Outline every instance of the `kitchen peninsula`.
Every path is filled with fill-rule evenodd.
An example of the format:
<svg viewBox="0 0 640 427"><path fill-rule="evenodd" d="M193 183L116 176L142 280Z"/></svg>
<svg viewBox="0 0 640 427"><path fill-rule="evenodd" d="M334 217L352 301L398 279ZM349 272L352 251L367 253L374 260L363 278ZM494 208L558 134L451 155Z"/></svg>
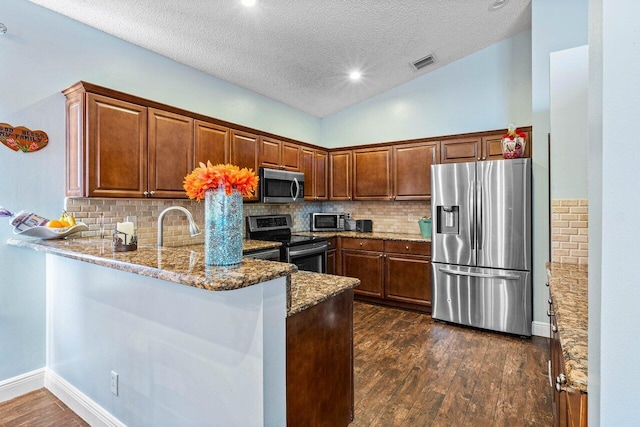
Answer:
<svg viewBox="0 0 640 427"><path fill-rule="evenodd" d="M47 387L59 396L74 395L90 402L91 411L69 405L91 423L121 422L127 425L202 425L215 420L218 425L287 425L287 394L290 382L287 364L289 348L296 340L288 332L288 319L300 319L313 309L333 309L332 300L352 300L352 288L360 283L357 279L298 272L292 264L249 259L234 267L204 267L204 246L162 247L141 245L133 252L112 252L110 239L81 238L49 241L10 239L8 245L46 252L47 314ZM273 247L273 242L245 241L245 251ZM350 347L343 363L347 373L352 364ZM351 301L338 307L345 311L353 308ZM343 325L352 328L351 311ZM342 335L351 339L351 329ZM351 401L341 405L351 410Z"/></svg>

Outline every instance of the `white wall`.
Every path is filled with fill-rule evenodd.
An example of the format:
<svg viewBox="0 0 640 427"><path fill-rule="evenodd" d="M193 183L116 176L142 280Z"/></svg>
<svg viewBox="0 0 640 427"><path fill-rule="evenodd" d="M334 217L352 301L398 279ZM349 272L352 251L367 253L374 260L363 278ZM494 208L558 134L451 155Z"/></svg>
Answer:
<svg viewBox="0 0 640 427"><path fill-rule="evenodd" d="M532 0L532 34L531 39L532 71L532 105L533 147L533 232L534 321L549 322L546 314L548 294L546 286L546 275L545 262L550 259L549 246L549 203L548 180L549 166L547 137L550 130L549 53L587 44L588 21L587 16L587 2L583 0Z"/></svg>
<svg viewBox="0 0 640 427"><path fill-rule="evenodd" d="M468 56L323 119L321 127L321 139L323 146L334 147L400 140L506 128L511 123L521 126L531 125L531 31L526 31Z"/></svg>
<svg viewBox="0 0 640 427"><path fill-rule="evenodd" d="M58 217L64 201L64 96L59 92L79 80L83 80L251 127L316 144L320 139L320 119L210 76L130 44L23 0L2 1L0 21L8 27L8 33L0 37L0 122L44 130L49 136L49 145L39 152L26 154L13 152L0 144L0 205L12 210L26 209L51 217ZM0 381L45 366L44 325L44 257L40 254L8 247L3 243L11 234L11 228L3 218L0 228Z"/></svg>
<svg viewBox="0 0 640 427"><path fill-rule="evenodd" d="M551 199L587 199L588 165L588 45L550 53L550 109L551 155L550 161L551 175Z"/></svg>
<svg viewBox="0 0 640 427"><path fill-rule="evenodd" d="M591 0L590 5L590 41L595 46L591 57L593 76L590 81L590 108L592 123L590 130L591 157L589 165L594 167L589 176L590 218L598 216L598 222L590 235L590 245L600 250L590 254L589 291L589 425L616 426L637 425L639 416L640 346L637 329L640 319L640 289L637 272L640 225L636 214L640 211L640 192L637 187L640 176L637 151L637 140L632 130L640 114L640 30L636 22L640 12L640 2L628 0L612 2ZM591 266L601 263L601 269L593 270Z"/></svg>

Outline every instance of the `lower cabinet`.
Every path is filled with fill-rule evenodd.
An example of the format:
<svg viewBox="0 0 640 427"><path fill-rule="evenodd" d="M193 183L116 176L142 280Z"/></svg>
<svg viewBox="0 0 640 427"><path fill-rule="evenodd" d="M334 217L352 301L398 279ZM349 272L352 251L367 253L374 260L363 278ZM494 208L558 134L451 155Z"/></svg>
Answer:
<svg viewBox="0 0 640 427"><path fill-rule="evenodd" d="M550 343L549 377L553 388L552 395L552 404L554 419L554 426L561 427L587 427L587 393L575 390L565 387L565 363L563 352L552 302L550 298L548 313L550 317L551 338Z"/></svg>
<svg viewBox="0 0 640 427"><path fill-rule="evenodd" d="M337 251L337 238L333 237L333 238L328 239L327 261L326 272L328 274L332 274L334 275L339 274L339 269L337 257L336 255Z"/></svg>
<svg viewBox="0 0 640 427"><path fill-rule="evenodd" d="M431 308L431 273L430 242L391 241L371 239L341 238L342 275L359 278L362 282L354 291L356 299L398 307L430 312Z"/></svg>
<svg viewBox="0 0 640 427"><path fill-rule="evenodd" d="M353 290L347 290L327 300L287 318L286 323L286 380L287 426L291 427L300 426L346 426L353 420L354 398L353 363Z"/></svg>

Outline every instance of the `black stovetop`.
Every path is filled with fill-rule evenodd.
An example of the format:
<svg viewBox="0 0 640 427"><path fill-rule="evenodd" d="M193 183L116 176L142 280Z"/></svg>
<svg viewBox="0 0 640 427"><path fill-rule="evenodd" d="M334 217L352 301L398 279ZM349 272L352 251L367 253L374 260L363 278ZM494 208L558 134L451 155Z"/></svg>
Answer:
<svg viewBox="0 0 640 427"><path fill-rule="evenodd" d="M288 213L283 215L272 215L250 216L246 217L247 225L247 237L251 239L259 240L276 241L281 242L285 247L298 246L328 240L324 237L320 237L305 235L297 235L291 233L292 223L291 217Z"/></svg>

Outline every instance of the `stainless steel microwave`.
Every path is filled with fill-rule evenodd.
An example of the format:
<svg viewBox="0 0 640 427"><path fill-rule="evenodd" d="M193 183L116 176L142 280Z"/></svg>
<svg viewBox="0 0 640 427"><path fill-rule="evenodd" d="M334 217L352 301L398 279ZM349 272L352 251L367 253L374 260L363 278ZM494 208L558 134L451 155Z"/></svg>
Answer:
<svg viewBox="0 0 640 427"><path fill-rule="evenodd" d="M304 173L265 168L261 167L259 171L260 201L263 203L289 203L300 202L304 200Z"/></svg>
<svg viewBox="0 0 640 427"><path fill-rule="evenodd" d="M341 231L345 230L345 223L346 213L310 213L310 231Z"/></svg>

